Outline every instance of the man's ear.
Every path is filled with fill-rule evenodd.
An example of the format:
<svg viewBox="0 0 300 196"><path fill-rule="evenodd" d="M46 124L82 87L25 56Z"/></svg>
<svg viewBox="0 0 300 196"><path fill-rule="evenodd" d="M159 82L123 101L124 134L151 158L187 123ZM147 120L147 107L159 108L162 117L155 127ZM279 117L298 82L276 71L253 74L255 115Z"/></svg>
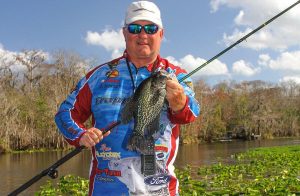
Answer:
<svg viewBox="0 0 300 196"><path fill-rule="evenodd" d="M160 34L161 39L163 39L164 33L164 29L161 29Z"/></svg>

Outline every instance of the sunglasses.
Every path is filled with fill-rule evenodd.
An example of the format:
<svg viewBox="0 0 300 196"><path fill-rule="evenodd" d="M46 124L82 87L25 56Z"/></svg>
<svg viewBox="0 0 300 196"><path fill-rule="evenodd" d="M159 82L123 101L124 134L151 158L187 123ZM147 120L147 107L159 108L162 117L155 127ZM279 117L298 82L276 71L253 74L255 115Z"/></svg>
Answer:
<svg viewBox="0 0 300 196"><path fill-rule="evenodd" d="M145 34L155 34L158 30L159 29L158 25L154 24L150 24L142 26L143 25L135 24L129 24L128 26L127 24L127 28L129 32L129 33L133 34L137 34L141 33L141 32L143 28L145 32L147 33Z"/></svg>

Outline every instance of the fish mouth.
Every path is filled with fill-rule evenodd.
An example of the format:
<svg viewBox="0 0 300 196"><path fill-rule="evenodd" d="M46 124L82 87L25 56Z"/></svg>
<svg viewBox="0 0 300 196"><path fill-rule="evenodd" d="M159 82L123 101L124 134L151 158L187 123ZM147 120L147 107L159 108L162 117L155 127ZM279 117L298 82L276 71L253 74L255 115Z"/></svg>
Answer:
<svg viewBox="0 0 300 196"><path fill-rule="evenodd" d="M167 80L172 80L172 78L169 73L163 73L159 75L161 76L159 77L162 77Z"/></svg>
<svg viewBox="0 0 300 196"><path fill-rule="evenodd" d="M169 73L165 70L159 70L158 73L159 76L161 76L169 78L170 77L170 73Z"/></svg>

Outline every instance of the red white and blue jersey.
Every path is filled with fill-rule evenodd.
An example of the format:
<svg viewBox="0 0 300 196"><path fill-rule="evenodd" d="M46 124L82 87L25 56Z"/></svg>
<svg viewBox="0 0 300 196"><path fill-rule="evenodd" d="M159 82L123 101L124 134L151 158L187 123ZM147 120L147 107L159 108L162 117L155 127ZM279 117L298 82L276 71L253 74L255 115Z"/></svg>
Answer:
<svg viewBox="0 0 300 196"><path fill-rule="evenodd" d="M181 82L187 97L185 107L180 112L174 113L168 108L167 104L163 107L160 118L160 128L156 135L155 143L156 171L156 175L144 176L141 172L141 162L140 153L127 150L126 145L134 126L133 120L127 124L120 124L111 131L110 135L106 137L92 148L92 158L90 170L89 195L119 195L174 195L178 194L178 181L175 175L173 164L175 160L179 143L179 124L183 124L191 122L198 116L200 111L198 103L194 98L191 81L188 77L184 82ZM137 68L129 60L127 66L126 59L126 54L124 56L99 66L88 73L85 77L80 80L75 89L61 105L58 112L55 117L56 124L68 143L75 146L79 146L79 141L81 137L86 130L84 123L91 115L93 126L100 130L119 120L121 111L125 101L132 96L136 87L144 80L150 76L153 70L164 69L168 72L175 74L178 79L186 75L186 71L162 58L158 56L155 65L151 64L144 67Z"/></svg>

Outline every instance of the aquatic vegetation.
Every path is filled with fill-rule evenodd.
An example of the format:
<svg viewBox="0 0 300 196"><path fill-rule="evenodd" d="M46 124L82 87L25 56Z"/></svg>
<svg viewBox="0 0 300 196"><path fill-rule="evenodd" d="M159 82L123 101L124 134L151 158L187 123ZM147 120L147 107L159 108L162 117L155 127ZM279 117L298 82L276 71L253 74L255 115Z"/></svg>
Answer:
<svg viewBox="0 0 300 196"><path fill-rule="evenodd" d="M188 166L182 170L177 170L177 175L180 180L181 195L300 195L300 146L288 146L286 147L258 148L253 150L250 150L245 153L238 154L232 156L233 164L224 164L220 162L216 164L203 167L197 169L197 174L193 174L193 169L189 166Z"/></svg>
<svg viewBox="0 0 300 196"><path fill-rule="evenodd" d="M61 177L59 181L55 187L51 181L47 181L46 185L41 186L41 190L38 192L34 194L37 196L59 196L66 195L64 196L71 195L82 196L86 196L88 192L88 180L80 177L75 177L71 175L68 175Z"/></svg>
<svg viewBox="0 0 300 196"><path fill-rule="evenodd" d="M197 168L187 165L184 169L176 169L176 174L180 182L180 195L186 196L189 195L195 196L204 195L270 195L300 195L300 145L295 146L285 146L266 148L257 148L240 154L232 155L232 164L226 164L221 161L219 163ZM38 195L84 195L88 192L88 180L78 177L70 176L66 176L61 178L57 186L52 185L50 181L45 185L41 187L41 191L35 194Z"/></svg>

